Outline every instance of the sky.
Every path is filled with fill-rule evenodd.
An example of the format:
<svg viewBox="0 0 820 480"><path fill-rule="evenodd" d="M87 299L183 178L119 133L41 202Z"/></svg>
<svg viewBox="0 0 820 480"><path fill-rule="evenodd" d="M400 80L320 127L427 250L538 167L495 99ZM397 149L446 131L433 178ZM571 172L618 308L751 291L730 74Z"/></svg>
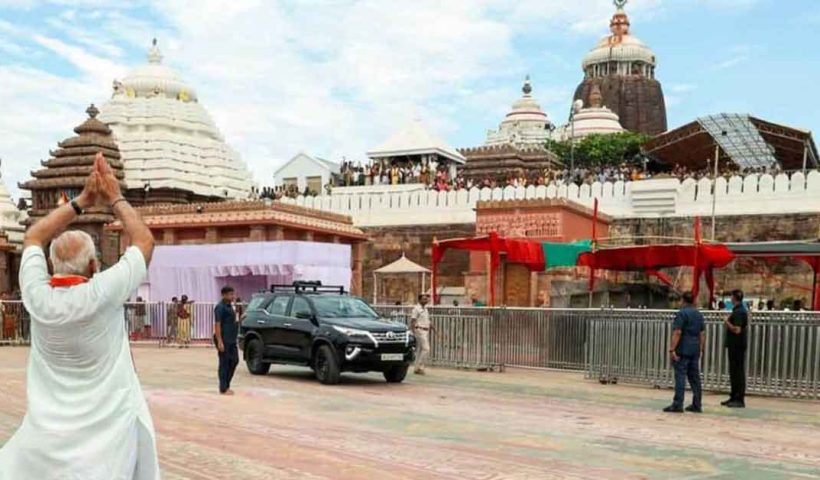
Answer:
<svg viewBox="0 0 820 480"><path fill-rule="evenodd" d="M444 0L0 0L0 152L3 180L15 196L17 187L84 118L88 103L103 104L111 95L112 79L124 77L131 67L143 64L152 38L157 38L165 60L194 89L231 146L238 151L261 185L271 184L274 169L300 151L332 160L365 160L365 153L410 120L419 119L456 148L482 145L488 129L495 128L518 97L525 74L532 77L533 94L556 125L566 122L573 91L582 78L580 63L585 53L606 33L614 7L611 0ZM654 50L659 62L655 73L665 92L670 129L717 112L746 113L806 130L820 130L816 81L820 76L820 0L630 0L626 6L632 24L631 32Z"/></svg>

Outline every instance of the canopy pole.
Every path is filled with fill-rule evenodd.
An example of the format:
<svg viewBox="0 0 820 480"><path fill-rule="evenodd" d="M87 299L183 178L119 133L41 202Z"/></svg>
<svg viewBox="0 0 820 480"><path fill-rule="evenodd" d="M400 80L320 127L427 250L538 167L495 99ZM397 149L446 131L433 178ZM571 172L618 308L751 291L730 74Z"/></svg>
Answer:
<svg viewBox="0 0 820 480"><path fill-rule="evenodd" d="M377 279L377 275L375 271L373 273L373 303L374 305L378 305L377 296L378 286Z"/></svg>
<svg viewBox="0 0 820 480"><path fill-rule="evenodd" d="M806 177L805 179L807 167L808 153L808 141L804 141L803 160L802 168L802 172L804 176L804 181L806 181Z"/></svg>
<svg viewBox="0 0 820 480"><path fill-rule="evenodd" d="M597 196L594 200L593 211L592 236L592 252L596 252L597 238L598 208L598 199ZM588 308L592 308L593 304L594 288L594 280L595 270L590 266L590 277L588 293Z"/></svg>
<svg viewBox="0 0 820 480"><path fill-rule="evenodd" d="M443 252L440 251L440 247L438 242L437 237L434 237L431 252L431 289L432 293L431 298L431 303L434 307L436 304L436 298L437 294L436 290L437 284L437 267L438 263L441 259Z"/></svg>
<svg viewBox="0 0 820 480"><path fill-rule="evenodd" d="M717 183L719 159L719 153L720 149L719 144L716 143L715 148L714 170L713 179L713 194L711 214L712 218L711 229L711 240L714 241L715 239L716 225L716 210L717 188Z"/></svg>
<svg viewBox="0 0 820 480"><path fill-rule="evenodd" d="M423 272L421 272L421 293L423 294L426 292L425 287L425 273Z"/></svg>
<svg viewBox="0 0 820 480"><path fill-rule="evenodd" d="M500 265L500 258L498 244L498 234L495 232L491 232L489 236L490 240L490 270L489 268L490 276L490 306L494 307L497 306L496 301L496 284L497 270Z"/></svg>

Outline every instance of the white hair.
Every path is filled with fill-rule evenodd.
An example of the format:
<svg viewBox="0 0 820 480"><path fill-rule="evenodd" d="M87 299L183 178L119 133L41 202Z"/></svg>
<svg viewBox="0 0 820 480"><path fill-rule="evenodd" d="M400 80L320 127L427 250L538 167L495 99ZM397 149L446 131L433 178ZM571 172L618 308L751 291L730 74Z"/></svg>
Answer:
<svg viewBox="0 0 820 480"><path fill-rule="evenodd" d="M63 233L53 240L50 247L50 257L53 269L53 273L57 275L78 275L87 276L89 273L89 264L97 258L95 245L92 238L88 233L78 230L70 230Z"/></svg>

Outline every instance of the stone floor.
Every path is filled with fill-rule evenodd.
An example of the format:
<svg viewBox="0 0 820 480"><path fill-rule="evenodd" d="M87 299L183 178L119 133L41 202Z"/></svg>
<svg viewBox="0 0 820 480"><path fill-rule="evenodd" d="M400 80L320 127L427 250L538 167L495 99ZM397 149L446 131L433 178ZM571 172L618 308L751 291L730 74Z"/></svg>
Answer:
<svg viewBox="0 0 820 480"><path fill-rule="evenodd" d="M235 379L235 398L216 395L216 356L211 349L176 350L141 347L133 351L156 426L163 473L165 479L511 479L730 478L757 479L820 478L820 403L752 398L745 412L714 407L723 398L708 396L706 415L667 415L658 411L669 402L670 392L618 385L604 386L584 380L580 374L519 370L495 373L434 369L427 377L412 377L402 385L388 385L377 375L346 375L341 386L321 386L303 369L276 366L267 377L252 377L241 364ZM0 347L0 444L12 434L24 413L24 379L27 348Z"/></svg>

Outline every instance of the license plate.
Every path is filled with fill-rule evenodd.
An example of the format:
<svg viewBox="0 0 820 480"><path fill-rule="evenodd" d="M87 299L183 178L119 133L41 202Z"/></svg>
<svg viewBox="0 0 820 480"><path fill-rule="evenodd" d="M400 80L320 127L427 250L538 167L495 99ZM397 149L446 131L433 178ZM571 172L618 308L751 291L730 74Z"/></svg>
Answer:
<svg viewBox="0 0 820 480"><path fill-rule="evenodd" d="M381 354L381 360L384 361L401 361L404 359L404 355L400 353L396 354Z"/></svg>

